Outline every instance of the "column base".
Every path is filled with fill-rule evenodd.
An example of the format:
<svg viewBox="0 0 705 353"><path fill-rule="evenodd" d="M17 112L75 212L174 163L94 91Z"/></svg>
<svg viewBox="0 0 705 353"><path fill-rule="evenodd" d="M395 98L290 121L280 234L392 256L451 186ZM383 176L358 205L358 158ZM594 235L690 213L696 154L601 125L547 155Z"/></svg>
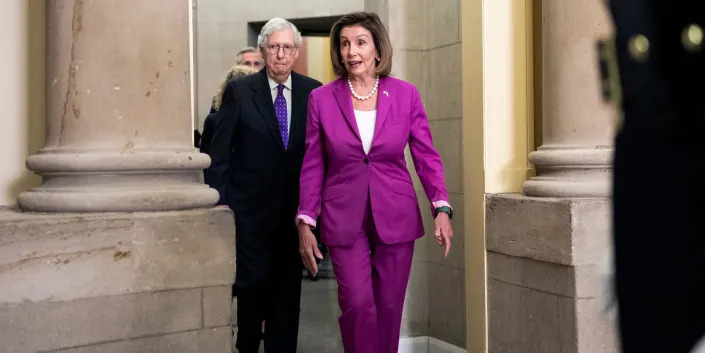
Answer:
<svg viewBox="0 0 705 353"><path fill-rule="evenodd" d="M27 167L43 177L43 184L22 193L18 196L18 206L25 211L44 212L118 212L141 211L166 211L210 207L218 201L218 193L200 181L200 171L211 163L209 157L192 150L170 151L143 151L127 153L111 152L63 152L43 151L27 159Z"/></svg>
<svg viewBox="0 0 705 353"><path fill-rule="evenodd" d="M524 183L522 191L528 196L547 197L609 197L611 193L612 163L613 148L593 149L543 146L536 151L529 154L529 161L536 167L537 175Z"/></svg>
<svg viewBox="0 0 705 353"><path fill-rule="evenodd" d="M574 197L578 198L603 197L608 197L611 193L611 186L610 182L611 172L608 170L601 170L596 173L597 178L587 178L583 175L577 175L566 177L565 175L557 176L551 175L550 172L540 176L534 177L524 183L522 189L523 193L529 196L542 197ZM575 174L584 174L579 172Z"/></svg>
<svg viewBox="0 0 705 353"><path fill-rule="evenodd" d="M0 340L3 352L117 353L122 352L206 352L221 353L232 352L231 309L231 286L234 280L235 258L235 230L232 212L224 208L166 212L65 214L39 214L0 209L0 285Z"/></svg>
<svg viewBox="0 0 705 353"><path fill-rule="evenodd" d="M617 327L613 316L604 311L605 301L599 267L610 250L610 202L607 198L575 199L538 198L515 194L488 195L487 204L487 251L489 351L536 353L556 352L573 353L618 353Z"/></svg>

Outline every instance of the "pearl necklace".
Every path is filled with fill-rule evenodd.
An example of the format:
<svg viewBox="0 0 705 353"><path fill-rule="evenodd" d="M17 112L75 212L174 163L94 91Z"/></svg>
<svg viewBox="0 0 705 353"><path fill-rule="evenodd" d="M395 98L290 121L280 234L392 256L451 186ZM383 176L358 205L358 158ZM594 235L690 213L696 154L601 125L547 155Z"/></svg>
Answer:
<svg viewBox="0 0 705 353"><path fill-rule="evenodd" d="M373 88L369 94L365 96L361 96L356 93L354 89L351 81L349 77L348 80L348 85L350 90L352 94L357 100L361 100L362 101L370 99L376 92L378 88L379 82L379 76L376 76L376 80Z"/></svg>

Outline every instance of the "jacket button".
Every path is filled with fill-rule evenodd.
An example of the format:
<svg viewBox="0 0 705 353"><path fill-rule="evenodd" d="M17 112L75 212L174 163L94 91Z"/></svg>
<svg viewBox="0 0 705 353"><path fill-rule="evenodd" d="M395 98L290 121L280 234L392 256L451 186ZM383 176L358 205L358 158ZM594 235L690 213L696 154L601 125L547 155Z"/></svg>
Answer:
<svg viewBox="0 0 705 353"><path fill-rule="evenodd" d="M691 53L695 53L700 51L703 41L703 37L704 37L702 28L696 24L692 24L683 30L681 38L684 48Z"/></svg>
<svg viewBox="0 0 705 353"><path fill-rule="evenodd" d="M367 158L366 157L363 161L364 164L369 164L369 159Z"/></svg>
<svg viewBox="0 0 705 353"><path fill-rule="evenodd" d="M632 36L629 40L628 45L628 50L630 55L632 59L638 62L643 62L647 59L649 52L650 43L646 36L640 34Z"/></svg>

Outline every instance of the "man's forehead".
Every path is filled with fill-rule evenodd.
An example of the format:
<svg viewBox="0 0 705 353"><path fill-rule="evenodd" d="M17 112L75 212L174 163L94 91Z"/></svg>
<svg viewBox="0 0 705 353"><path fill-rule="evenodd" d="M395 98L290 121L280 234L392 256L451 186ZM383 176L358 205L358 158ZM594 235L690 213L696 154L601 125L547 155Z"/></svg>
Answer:
<svg viewBox="0 0 705 353"><path fill-rule="evenodd" d="M269 35L267 39L268 43L272 43L273 38L274 40L275 38L277 42L288 42L292 44L293 44L294 40L294 34L292 30L287 28L287 29L278 30L274 31Z"/></svg>
<svg viewBox="0 0 705 353"><path fill-rule="evenodd" d="M258 52L247 52L243 54L243 58L250 58L259 59L261 58L261 54Z"/></svg>

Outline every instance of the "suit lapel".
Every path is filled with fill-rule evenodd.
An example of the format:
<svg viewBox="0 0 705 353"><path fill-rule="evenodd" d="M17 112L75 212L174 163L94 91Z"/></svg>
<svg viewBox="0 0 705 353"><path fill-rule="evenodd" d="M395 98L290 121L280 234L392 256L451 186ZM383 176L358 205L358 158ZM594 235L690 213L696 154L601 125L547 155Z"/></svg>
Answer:
<svg viewBox="0 0 705 353"><path fill-rule="evenodd" d="M306 118L306 109L307 105L306 92L304 88L299 86L301 83L300 77L296 73L292 72L292 100L291 104L292 108L291 121L291 125L289 131L289 138L287 150L290 150L292 146L295 146L297 142L302 140L305 136Z"/></svg>
<svg viewBox="0 0 705 353"><path fill-rule="evenodd" d="M375 125L375 131L373 137L372 145L374 145L377 140L381 130L389 112L392 101L391 92L387 84L388 82L387 77L382 77L379 84L377 98L377 113Z"/></svg>
<svg viewBox="0 0 705 353"><path fill-rule="evenodd" d="M264 69L257 74L262 76L260 79L254 81L251 87L254 92L253 98L262 118L270 131L275 142L280 148L284 148L279 129L276 115L274 109L274 107L265 69Z"/></svg>
<svg viewBox="0 0 705 353"><path fill-rule="evenodd" d="M354 115L354 111L350 94L343 78L339 78L337 82L334 91L334 95L337 102L347 122L350 127L354 132L356 137L361 140L359 131L358 130L357 123Z"/></svg>

